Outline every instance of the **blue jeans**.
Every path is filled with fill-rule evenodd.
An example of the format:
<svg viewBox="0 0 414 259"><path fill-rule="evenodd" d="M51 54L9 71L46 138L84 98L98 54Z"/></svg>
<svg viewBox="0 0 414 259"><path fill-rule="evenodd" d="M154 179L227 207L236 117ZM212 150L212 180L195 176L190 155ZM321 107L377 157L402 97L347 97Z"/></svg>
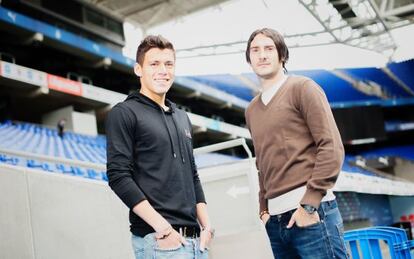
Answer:
<svg viewBox="0 0 414 259"><path fill-rule="evenodd" d="M305 227L299 227L295 225L290 229L286 228L291 217L295 210L287 212L283 214L270 217L265 227L270 240L273 253L275 258L282 259L289 259L300 258L313 259L349 258L347 253L343 235L343 221L337 206L337 202L334 200L332 201L322 202L318 210L321 222Z"/></svg>
<svg viewBox="0 0 414 259"><path fill-rule="evenodd" d="M156 240L153 234L149 234L142 238L138 236L132 235L132 245L134 250L135 258L138 259L165 259L169 258L174 259L208 259L208 252L206 248L202 253L199 248L199 238L186 238L187 245L176 248L170 249L163 249L159 248Z"/></svg>

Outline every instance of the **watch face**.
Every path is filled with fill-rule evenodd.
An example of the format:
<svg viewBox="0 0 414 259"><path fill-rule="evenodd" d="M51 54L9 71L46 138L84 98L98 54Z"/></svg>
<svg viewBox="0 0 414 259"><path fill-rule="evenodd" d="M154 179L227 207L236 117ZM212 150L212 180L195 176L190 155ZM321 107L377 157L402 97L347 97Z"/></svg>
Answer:
<svg viewBox="0 0 414 259"><path fill-rule="evenodd" d="M312 214L316 211L316 208L310 205L302 205L302 206L307 213Z"/></svg>

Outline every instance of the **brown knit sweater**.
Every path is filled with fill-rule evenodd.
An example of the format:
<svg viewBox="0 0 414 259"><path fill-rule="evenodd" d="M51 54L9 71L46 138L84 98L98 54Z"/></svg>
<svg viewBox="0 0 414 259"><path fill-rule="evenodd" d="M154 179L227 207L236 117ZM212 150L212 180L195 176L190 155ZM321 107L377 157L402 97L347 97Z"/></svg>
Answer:
<svg viewBox="0 0 414 259"><path fill-rule="evenodd" d="M322 89L315 82L308 78L299 76L290 76L280 88L267 105L263 104L259 95L252 100L245 113L247 126L251 133L256 156L256 164L258 168L260 189L259 195L260 205L260 211L267 209L267 200L281 195L306 184L307 190L300 204L308 204L318 207L327 190L333 187L340 171L344 157L344 150L340 135L327 99Z"/></svg>

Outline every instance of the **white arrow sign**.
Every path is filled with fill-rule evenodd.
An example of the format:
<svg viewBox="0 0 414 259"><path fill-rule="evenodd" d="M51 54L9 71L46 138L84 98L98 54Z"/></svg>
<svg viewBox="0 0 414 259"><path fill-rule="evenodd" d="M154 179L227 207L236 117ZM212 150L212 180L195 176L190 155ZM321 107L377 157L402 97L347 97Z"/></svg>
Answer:
<svg viewBox="0 0 414 259"><path fill-rule="evenodd" d="M226 193L232 197L235 198L237 198L238 195L243 194L248 194L250 191L249 187L246 186L238 187L234 185L226 192Z"/></svg>

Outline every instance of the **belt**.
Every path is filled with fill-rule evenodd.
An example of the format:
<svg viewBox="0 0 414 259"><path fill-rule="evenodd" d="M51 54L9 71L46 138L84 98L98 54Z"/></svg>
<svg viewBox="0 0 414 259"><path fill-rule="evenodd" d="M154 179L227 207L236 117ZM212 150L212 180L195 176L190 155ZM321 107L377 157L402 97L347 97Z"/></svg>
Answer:
<svg viewBox="0 0 414 259"><path fill-rule="evenodd" d="M174 229L178 232L184 237L192 238L196 238L200 236L200 228L196 227L180 226L173 226Z"/></svg>

